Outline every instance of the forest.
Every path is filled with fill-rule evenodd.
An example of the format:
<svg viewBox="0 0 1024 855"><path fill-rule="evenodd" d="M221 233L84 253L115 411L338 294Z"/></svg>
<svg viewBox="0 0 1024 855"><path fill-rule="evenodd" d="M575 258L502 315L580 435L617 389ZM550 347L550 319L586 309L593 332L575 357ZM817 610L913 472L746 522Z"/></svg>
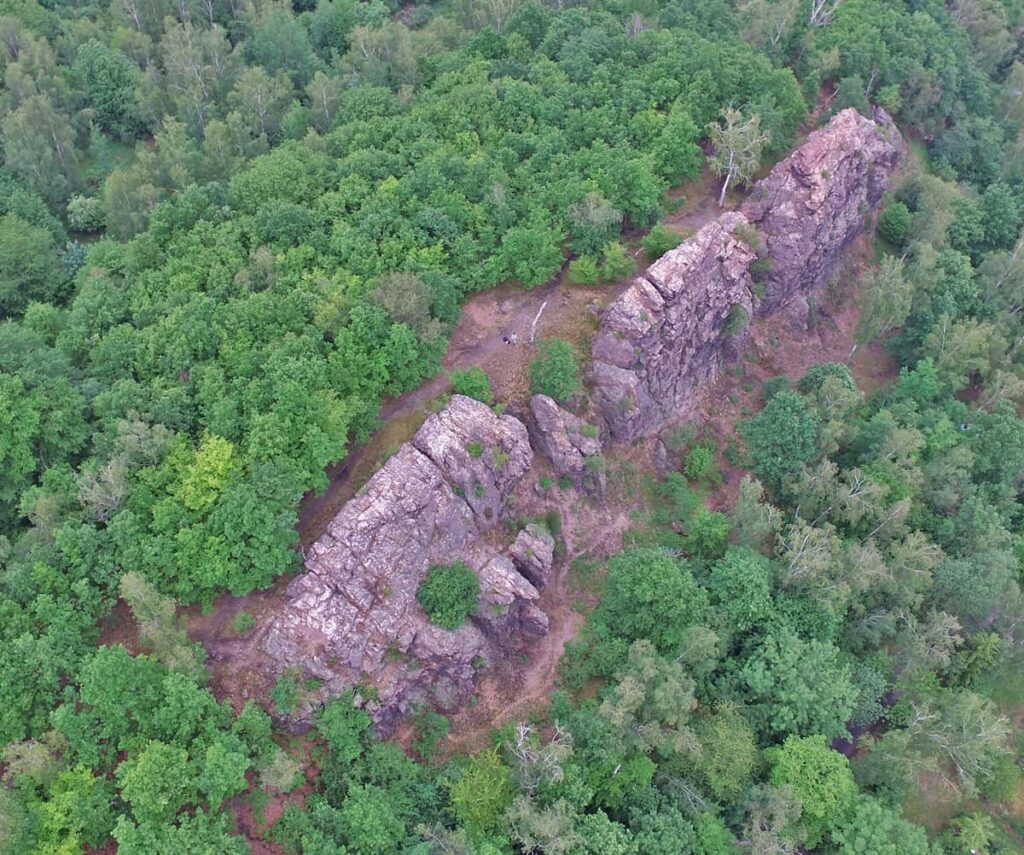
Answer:
<svg viewBox="0 0 1024 855"><path fill-rule="evenodd" d="M632 855L818 852L927 855L1024 851L1023 602L1024 352L1024 4L1019 0L379 0L0 0L0 747L0 852L16 855L116 851L123 855L268 851L307 855L429 853ZM300 498L328 486L325 470L380 427L380 403L435 376L466 299L504 282L537 289L564 270L578 283L613 282L631 273L635 245L654 259L681 239L658 223L680 203L671 192L722 166L713 153L741 116L758 132L742 185L843 107L888 110L909 142L909 163L877 214L876 262L857 285L859 348L881 342L899 376L869 391L839 362L767 381L728 445L695 428L679 433L680 471L642 479L646 508L617 554L576 559L570 573L596 593L580 636L567 645L548 711L535 720L496 727L484 751L448 751L448 718L423 709L411 747L380 739L350 694L326 704L302 745L275 725L289 687L269 707L214 697L203 656L177 617L182 607L262 589L302 567L296 524ZM587 371L550 341L534 374L570 399ZM260 815L270 799L287 805L258 842L238 831L239 805ZM127 614L138 625L143 651L100 642L102 629ZM708 506L724 468L745 472L735 505L725 513ZM488 399L486 375L459 378Z"/></svg>

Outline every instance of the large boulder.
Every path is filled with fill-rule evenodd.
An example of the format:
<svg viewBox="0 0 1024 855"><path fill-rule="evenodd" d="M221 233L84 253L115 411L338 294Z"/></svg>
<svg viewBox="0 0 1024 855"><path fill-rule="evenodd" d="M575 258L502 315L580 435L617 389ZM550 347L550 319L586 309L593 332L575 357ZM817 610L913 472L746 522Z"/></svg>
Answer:
<svg viewBox="0 0 1024 855"><path fill-rule="evenodd" d="M569 476L578 488L602 497L606 489L606 476L601 455L602 447L597 427L589 424L577 416L561 407L550 397L538 394L531 398L530 407L533 418L533 429L531 433L536 449L548 457L557 473Z"/></svg>
<svg viewBox="0 0 1024 855"><path fill-rule="evenodd" d="M651 433L680 413L693 398L696 387L716 377L725 353L724 343L732 326L738 333L753 311L753 281L748 270L757 255L749 242L749 224L740 213L726 213L653 264L608 308L593 344L595 397L614 438L628 441Z"/></svg>
<svg viewBox="0 0 1024 855"><path fill-rule="evenodd" d="M456 395L445 410L430 417L410 443L406 443L339 512L325 533L307 552L305 573L290 584L285 607L272 614L258 630L257 640L273 673L293 669L322 683L291 723L307 721L314 703L358 685L372 685L378 695L371 712L384 729L416 704L430 701L449 708L472 690L478 665L502 657L515 634L544 632L547 617L535 607L540 593L509 559L482 538L482 530L503 516L503 500L529 466L532 455L525 426L513 417L497 417L489 407ZM432 625L415 596L432 565L449 564L460 559L477 573L481 588L476 615L453 632Z"/></svg>
<svg viewBox="0 0 1024 855"><path fill-rule="evenodd" d="M899 161L902 149L901 136L886 111L876 108L870 120L851 107L836 114L825 128L815 131L788 157L779 162L765 179L757 183L741 210L763 235L770 269L765 278L765 294L758 311L766 314L773 312L795 295L805 295L824 284L841 252L863 231L868 217L878 204Z"/></svg>

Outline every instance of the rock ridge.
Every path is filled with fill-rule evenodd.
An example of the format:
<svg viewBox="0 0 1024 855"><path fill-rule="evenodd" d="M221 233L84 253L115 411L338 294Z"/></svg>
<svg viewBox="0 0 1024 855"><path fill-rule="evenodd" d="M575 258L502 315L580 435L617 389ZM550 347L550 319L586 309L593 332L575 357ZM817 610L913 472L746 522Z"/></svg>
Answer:
<svg viewBox="0 0 1024 855"><path fill-rule="evenodd" d="M901 156L902 141L890 117L880 108L868 119L852 108L837 113L827 126L810 134L806 141L756 184L741 210L724 213L654 263L606 310L592 345L595 400L614 440L629 441L655 433L666 424L685 415L696 400L697 389L717 377L725 361L737 356L746 325L753 314L768 315L802 299L824 284L844 249L866 228L868 216L880 200Z"/></svg>
<svg viewBox="0 0 1024 855"><path fill-rule="evenodd" d="M258 630L257 642L277 674L291 669L322 684L291 717L291 724L307 724L317 703L357 686L372 686L377 698L366 705L377 723L385 730L418 703L432 703L448 709L470 693L479 666L502 656L514 636L545 634L548 618L536 605L540 591L518 568L524 550L511 547L505 555L484 541L482 533L501 519L506 498L531 465L533 454L524 424L511 416L498 416L483 403L455 394L445 409L431 417L337 514L322 537L307 551L305 572L289 585L286 604ZM431 566L460 560L476 572L480 585L477 613L454 632L433 625L415 597ZM536 546L543 541L531 535L530 575L540 583L550 571L552 552Z"/></svg>

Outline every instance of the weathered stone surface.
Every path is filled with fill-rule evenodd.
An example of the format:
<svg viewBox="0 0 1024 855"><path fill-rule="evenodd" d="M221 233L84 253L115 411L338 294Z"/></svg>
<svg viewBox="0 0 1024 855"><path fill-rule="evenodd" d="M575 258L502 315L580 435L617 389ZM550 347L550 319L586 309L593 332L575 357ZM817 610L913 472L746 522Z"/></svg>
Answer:
<svg viewBox="0 0 1024 855"><path fill-rule="evenodd" d="M508 550L508 554L519 572L537 588L543 588L548 583L553 566L555 541L548 531L535 524L529 524L526 528L522 529Z"/></svg>
<svg viewBox="0 0 1024 855"><path fill-rule="evenodd" d="M676 416L694 396L695 387L717 376L724 354L725 328L730 319L739 324L738 313L753 314L753 283L748 268L756 256L754 250L735 233L737 228L749 227L743 215L732 211L705 226L696 235L662 257L608 308L593 345L595 397L615 439L630 440L650 433L666 421Z"/></svg>
<svg viewBox="0 0 1024 855"><path fill-rule="evenodd" d="M810 134L804 144L775 166L769 175L756 185L741 211L763 233L772 271L766 276L764 298L758 310L765 314L773 312L796 293L806 294L825 283L839 255L864 229L867 218L880 200L900 158L902 145L900 134L885 111L877 107L871 120L850 107L835 115L826 127Z"/></svg>
<svg viewBox="0 0 1024 855"><path fill-rule="evenodd" d="M815 132L756 186L740 212L725 213L652 265L607 310L593 344L595 398L615 440L631 440L654 433L666 423L685 415L696 399L696 391L717 376L724 360L737 353L737 334L754 311L764 315L800 299L791 322L807 326L806 296L824 283L843 249L863 230L872 207L877 204L899 160L901 143L898 131L884 111L877 110L873 121L851 109L838 113L826 128ZM760 253L769 272L758 273L759 286L755 288L750 267Z"/></svg>
<svg viewBox="0 0 1024 855"><path fill-rule="evenodd" d="M512 488L531 466L533 456L526 429L522 422L511 416L496 416L486 405L465 396L454 395L444 410L431 416L413 437L412 444L436 464L444 476L462 493L472 509L480 526L489 527L497 521L500 509Z"/></svg>
<svg viewBox="0 0 1024 855"><path fill-rule="evenodd" d="M430 417L410 443L406 443L368 482L360 494L345 505L307 555L306 572L289 586L287 606L260 627L258 641L277 673L291 667L325 682L317 697L333 696L357 684L371 683L380 693L373 717L385 727L414 703L430 700L447 707L470 692L479 660L495 661L516 632L541 633L547 620L537 609L538 590L518 572L512 560L481 540L481 530L501 517L503 499L530 465L532 454L524 424L513 418L496 416L488 406L456 395L445 410ZM456 631L447 631L431 624L416 600L416 592L432 564L448 564L460 559L477 572L481 587L477 614ZM468 443L480 442L480 455L467 451Z"/></svg>
<svg viewBox="0 0 1024 855"><path fill-rule="evenodd" d="M596 427L561 407L550 397L538 394L532 397L530 404L533 420L531 433L535 447L549 458L556 472L562 475L569 475L578 488L600 496L604 495L606 488L606 474L602 465L601 454L602 448Z"/></svg>

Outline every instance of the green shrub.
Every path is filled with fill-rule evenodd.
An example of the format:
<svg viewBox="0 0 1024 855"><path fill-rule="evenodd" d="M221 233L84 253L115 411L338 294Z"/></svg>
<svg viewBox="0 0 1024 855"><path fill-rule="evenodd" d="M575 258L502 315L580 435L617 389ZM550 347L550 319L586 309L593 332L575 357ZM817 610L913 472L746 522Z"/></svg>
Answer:
<svg viewBox="0 0 1024 855"><path fill-rule="evenodd" d="M627 249L622 243L615 241L604 246L600 270L601 279L607 282L614 282L625 278L633 273L635 268L634 261Z"/></svg>
<svg viewBox="0 0 1024 855"><path fill-rule="evenodd" d="M293 672L285 672L277 682L271 692L270 698L274 704L276 712L280 715L287 715L294 711L298 701L300 688L297 677Z"/></svg>
<svg viewBox="0 0 1024 855"><path fill-rule="evenodd" d="M566 401L583 388L577 359L572 344L564 339L552 338L540 342L538 346L538 354L530 364L529 371L531 393L547 395L558 401Z"/></svg>
<svg viewBox="0 0 1024 855"><path fill-rule="evenodd" d="M596 260L591 256L584 255L577 258L570 262L568 274L571 283L581 285L592 285L597 284L599 277L599 273Z"/></svg>
<svg viewBox="0 0 1024 855"><path fill-rule="evenodd" d="M901 202L891 202L883 211L878 220L878 233L886 240L898 247L903 247L906 243L910 232L912 221L912 214L906 205Z"/></svg>
<svg viewBox="0 0 1024 855"><path fill-rule="evenodd" d="M676 232L662 224L654 226L642 241L643 250L648 259L653 261L659 258L667 252L676 247L682 242L683 238Z"/></svg>
<svg viewBox="0 0 1024 855"><path fill-rule="evenodd" d="M480 583L475 573L464 562L458 561L450 565L436 565L431 567L425 580L417 589L417 600L433 623L446 629L455 629L464 624L467 616L475 612Z"/></svg>
<svg viewBox="0 0 1024 855"><path fill-rule="evenodd" d="M437 744L446 738L450 729L450 721L444 716L434 711L423 711L416 716L414 723L417 733L417 738L414 743L414 748L419 755L426 760L431 759L436 751Z"/></svg>
<svg viewBox="0 0 1024 855"><path fill-rule="evenodd" d="M240 611L234 617L232 621L232 629L235 634L240 635L247 635L254 627L256 622L253 615L245 611Z"/></svg>
<svg viewBox="0 0 1024 855"><path fill-rule="evenodd" d="M711 448L701 445L692 449L687 456L683 468L684 473L690 480L699 480L709 475L715 467L715 457L714 452Z"/></svg>
<svg viewBox="0 0 1024 855"><path fill-rule="evenodd" d="M477 366L464 369L453 370L450 374L449 378L456 393L469 397L487 404L493 403L494 395L489 378L485 371Z"/></svg>
<svg viewBox="0 0 1024 855"><path fill-rule="evenodd" d="M483 451L483 447L481 443L476 441L470 441L466 446L467 451L471 457L478 458L482 456Z"/></svg>

